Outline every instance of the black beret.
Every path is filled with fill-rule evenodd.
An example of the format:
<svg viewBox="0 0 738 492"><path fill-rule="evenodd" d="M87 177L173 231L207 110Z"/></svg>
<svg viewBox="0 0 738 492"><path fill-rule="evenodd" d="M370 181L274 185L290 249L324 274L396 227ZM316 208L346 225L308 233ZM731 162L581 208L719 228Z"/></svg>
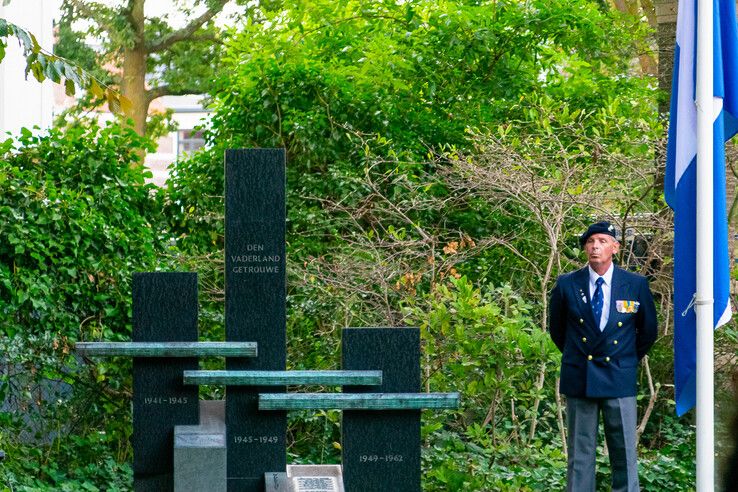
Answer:
<svg viewBox="0 0 738 492"><path fill-rule="evenodd" d="M611 236L617 240L617 232L614 226L606 221L602 221L590 225L586 231L580 236L579 240L581 245L584 246L589 237L595 234L606 234Z"/></svg>

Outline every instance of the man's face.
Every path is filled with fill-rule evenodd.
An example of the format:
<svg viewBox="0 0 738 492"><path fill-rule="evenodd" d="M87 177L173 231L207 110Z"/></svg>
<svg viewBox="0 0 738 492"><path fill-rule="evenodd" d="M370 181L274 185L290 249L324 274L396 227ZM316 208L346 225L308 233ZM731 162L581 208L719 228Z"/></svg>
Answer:
<svg viewBox="0 0 738 492"><path fill-rule="evenodd" d="M596 271L601 274L609 268L613 255L619 251L619 242L609 235L598 233L590 236L585 243L584 248L588 258L589 265Z"/></svg>

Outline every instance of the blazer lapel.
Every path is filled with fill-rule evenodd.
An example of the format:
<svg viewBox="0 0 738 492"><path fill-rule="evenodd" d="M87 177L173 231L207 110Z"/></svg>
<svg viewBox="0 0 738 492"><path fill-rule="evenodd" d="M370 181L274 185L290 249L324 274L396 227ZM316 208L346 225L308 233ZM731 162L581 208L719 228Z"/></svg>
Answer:
<svg viewBox="0 0 738 492"><path fill-rule="evenodd" d="M580 311L587 326L592 328L592 330L598 334L600 333L599 327L595 325L594 314L591 305L591 301L589 291L589 270L586 266L575 273L574 285L579 302Z"/></svg>

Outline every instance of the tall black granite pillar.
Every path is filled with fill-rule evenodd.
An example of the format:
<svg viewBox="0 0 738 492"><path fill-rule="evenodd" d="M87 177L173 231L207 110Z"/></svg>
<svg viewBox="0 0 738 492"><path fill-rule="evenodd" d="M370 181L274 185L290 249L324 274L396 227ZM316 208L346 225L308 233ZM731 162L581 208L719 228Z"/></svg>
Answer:
<svg viewBox="0 0 738 492"><path fill-rule="evenodd" d="M399 410L385 411L345 410L342 415L342 458L344 487L349 492L384 492L388 491L421 492L420 459L420 410ZM382 370L382 386L344 386L343 391L347 393L418 393L421 387L419 330L415 328L345 328L342 333L342 367L347 370Z"/></svg>
<svg viewBox="0 0 738 492"><path fill-rule="evenodd" d="M285 257L285 153L283 149L227 150L225 157L225 291L226 337L228 341L252 341L258 343L258 357L251 359L228 358L226 365L228 370L286 370L286 329L285 298L286 294ZM226 415L228 462L228 490L255 492L264 490L264 472L286 470L286 412L258 412L258 392L284 391L284 388L239 387L229 386L226 395Z"/></svg>
<svg viewBox="0 0 738 492"><path fill-rule="evenodd" d="M155 358L133 357L133 449L134 489L138 492L157 492L173 490L173 441L175 425L196 425L199 418L198 387L182 385L183 370L198 370L198 358ZM133 342L198 341L197 319L198 313L197 273L157 272L153 273L135 273L133 279Z"/></svg>

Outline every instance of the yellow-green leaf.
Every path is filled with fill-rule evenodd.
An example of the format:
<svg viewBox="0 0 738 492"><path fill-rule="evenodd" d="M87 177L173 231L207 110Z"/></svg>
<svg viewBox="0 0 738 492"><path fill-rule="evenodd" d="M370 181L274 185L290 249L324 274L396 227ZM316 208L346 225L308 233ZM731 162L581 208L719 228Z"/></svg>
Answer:
<svg viewBox="0 0 738 492"><path fill-rule="evenodd" d="M65 79L64 84L65 88L65 92L67 96L73 96L75 93L75 86L71 79Z"/></svg>

